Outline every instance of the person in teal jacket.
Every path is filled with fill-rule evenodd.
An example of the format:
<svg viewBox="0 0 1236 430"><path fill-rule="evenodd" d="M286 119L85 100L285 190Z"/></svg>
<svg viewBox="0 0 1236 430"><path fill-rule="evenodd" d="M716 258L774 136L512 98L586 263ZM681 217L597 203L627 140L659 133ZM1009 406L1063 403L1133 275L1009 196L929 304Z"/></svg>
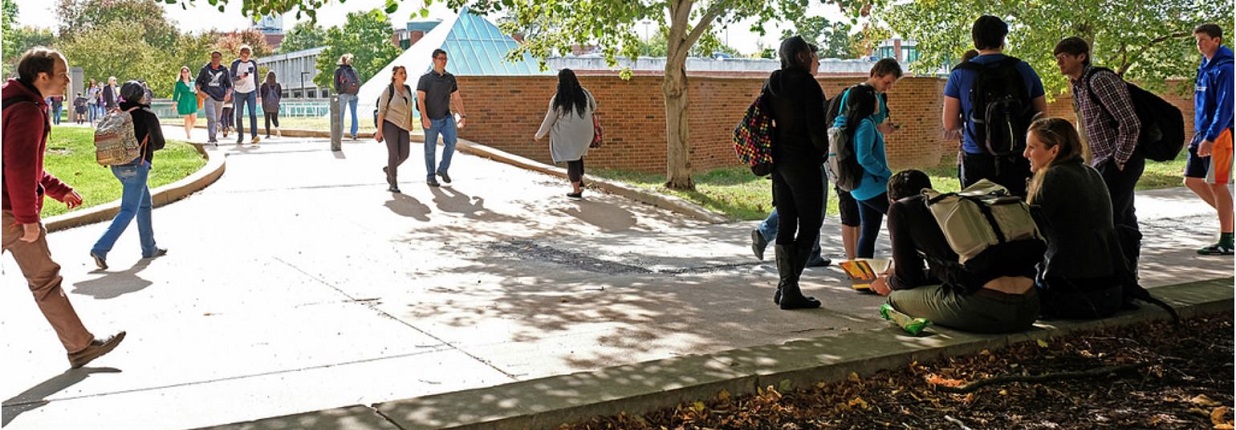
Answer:
<svg viewBox="0 0 1236 430"><path fill-rule="evenodd" d="M178 114L184 116L184 126L187 140L191 139L191 132L196 121L196 114L198 107L196 89L193 76L190 70L187 66L182 66L179 77L176 82L173 96L173 100L176 104Z"/></svg>
<svg viewBox="0 0 1236 430"><path fill-rule="evenodd" d="M883 113L874 88L866 85L857 85L845 93L844 112L836 118L833 126L845 128L847 136L854 148L856 157L864 172L860 185L850 192L859 203L860 231L856 253L858 258L872 258L874 254L874 247L884 216L888 209L889 203L885 189L888 181L892 174L887 164L884 136L877 128L877 115Z"/></svg>

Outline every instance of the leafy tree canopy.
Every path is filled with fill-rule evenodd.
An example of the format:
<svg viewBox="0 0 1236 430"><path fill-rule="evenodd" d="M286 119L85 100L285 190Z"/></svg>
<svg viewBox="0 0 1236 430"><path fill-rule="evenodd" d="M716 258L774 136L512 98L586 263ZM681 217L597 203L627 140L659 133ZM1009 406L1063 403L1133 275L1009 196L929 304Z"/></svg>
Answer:
<svg viewBox="0 0 1236 430"><path fill-rule="evenodd" d="M168 19L161 3L155 0L58 0L56 12L60 26L59 31L60 38L71 39L91 30L117 22L141 28L139 38L156 49L169 50L174 47L180 32Z"/></svg>
<svg viewBox="0 0 1236 430"><path fill-rule="evenodd" d="M306 21L298 23L285 33L285 36L278 49L278 52L285 53L320 47L327 45L327 32L325 29L313 22Z"/></svg>
<svg viewBox="0 0 1236 430"><path fill-rule="evenodd" d="M1026 60L1038 71L1050 95L1068 92L1067 80L1058 72L1052 52L1056 43L1064 37L1078 36L1091 43L1092 63L1123 72L1127 78L1158 88L1169 78L1191 79L1199 59L1192 37L1192 28L1204 22L1216 22L1230 35L1232 11L1227 2L1197 2L1190 0L1162 0L1151 2L1133 2L1110 0L1058 0L1004 1L955 0L946 1L886 2L875 12L891 29L905 38L915 40L921 56L910 68L918 73L932 73L947 68L960 59L963 52L973 47L970 31L973 21L983 14L1000 17L1010 24L1006 53Z"/></svg>
<svg viewBox="0 0 1236 430"><path fill-rule="evenodd" d="M343 54L350 53L354 56L352 65L359 77L363 81L374 75L398 56L403 51L390 42L391 26L388 15L381 10L375 9L365 12L357 12L349 13L343 27L333 27L327 30L327 39L331 45L319 55L317 63L317 74L313 80L316 85L333 89L332 81L338 60Z"/></svg>
<svg viewBox="0 0 1236 430"><path fill-rule="evenodd" d="M60 48L69 59L72 66L82 67L87 80L91 78L105 82L109 76L115 76L120 82L139 79L146 80L158 97L171 94L172 86L179 68L170 66L174 60L168 51L153 48L142 37L143 28L116 21L102 26L96 26L72 39L63 42Z"/></svg>

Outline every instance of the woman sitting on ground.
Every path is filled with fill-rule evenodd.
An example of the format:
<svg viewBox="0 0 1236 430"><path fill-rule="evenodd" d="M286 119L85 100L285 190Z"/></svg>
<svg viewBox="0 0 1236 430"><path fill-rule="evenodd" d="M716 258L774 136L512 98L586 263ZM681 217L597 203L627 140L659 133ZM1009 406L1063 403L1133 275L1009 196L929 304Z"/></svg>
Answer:
<svg viewBox="0 0 1236 430"><path fill-rule="evenodd" d="M897 310L912 317L927 319L938 325L976 333L1009 333L1027 330L1039 316L1040 302L1034 284L1035 265L1042 255L1043 247L1040 241L1006 248L998 262L980 270L971 271L959 264L959 256L949 245L943 231L929 210L922 189L931 188L930 179L921 171L905 170L890 177L887 193L894 201L888 209L888 230L892 247L893 269L878 276L871 286L876 293L888 296L888 303Z"/></svg>
<svg viewBox="0 0 1236 430"><path fill-rule="evenodd" d="M1061 118L1041 118L1030 124L1024 155L1030 162L1033 175L1029 185L1028 198L1035 220L1049 244L1037 279L1044 315L1068 318L1099 318L1111 315L1122 306L1122 278L1125 274L1123 259L1113 222L1111 201L1102 176L1086 162L1087 152L1072 124Z"/></svg>

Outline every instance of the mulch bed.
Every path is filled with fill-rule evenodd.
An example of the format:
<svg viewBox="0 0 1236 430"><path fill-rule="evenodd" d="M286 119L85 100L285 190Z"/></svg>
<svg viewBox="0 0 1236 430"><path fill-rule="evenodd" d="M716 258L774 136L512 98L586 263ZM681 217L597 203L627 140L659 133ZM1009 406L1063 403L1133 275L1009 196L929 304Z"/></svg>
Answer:
<svg viewBox="0 0 1236 430"><path fill-rule="evenodd" d="M921 363L863 378L852 375L848 381L818 384L813 388L781 393L769 386L756 395L733 397L723 392L712 400L681 405L640 416L596 417L561 429L755 429L876 428L919 429L1119 429L1142 428L1169 429L1233 429L1233 317L1229 314L1190 318L1178 326L1166 320L1071 335L1051 340L1021 343L1003 349ZM988 386L966 387L977 382Z"/></svg>

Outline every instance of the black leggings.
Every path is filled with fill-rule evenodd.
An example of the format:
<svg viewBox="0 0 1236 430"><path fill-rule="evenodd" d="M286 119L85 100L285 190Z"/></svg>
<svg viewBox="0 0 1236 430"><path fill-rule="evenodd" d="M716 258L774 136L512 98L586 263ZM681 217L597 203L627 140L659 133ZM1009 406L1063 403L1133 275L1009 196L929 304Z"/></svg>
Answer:
<svg viewBox="0 0 1236 430"><path fill-rule="evenodd" d="M867 200L859 200L860 230L856 253L857 258L873 258L875 244L882 224L883 217L887 212L890 204L886 192Z"/></svg>
<svg viewBox="0 0 1236 430"><path fill-rule="evenodd" d="M585 172L584 165L584 160L582 157L578 160L567 162L568 177L570 182L574 183L578 182L582 182L582 178Z"/></svg>
<svg viewBox="0 0 1236 430"><path fill-rule="evenodd" d="M777 245L793 245L810 248L816 242L822 222L823 194L823 178L819 164L786 162L775 164L772 175L772 187L774 203L780 218L776 241Z"/></svg>
<svg viewBox="0 0 1236 430"><path fill-rule="evenodd" d="M278 112L264 112L265 119L266 137L270 137L270 128L272 121L276 128L280 128L278 117Z"/></svg>

